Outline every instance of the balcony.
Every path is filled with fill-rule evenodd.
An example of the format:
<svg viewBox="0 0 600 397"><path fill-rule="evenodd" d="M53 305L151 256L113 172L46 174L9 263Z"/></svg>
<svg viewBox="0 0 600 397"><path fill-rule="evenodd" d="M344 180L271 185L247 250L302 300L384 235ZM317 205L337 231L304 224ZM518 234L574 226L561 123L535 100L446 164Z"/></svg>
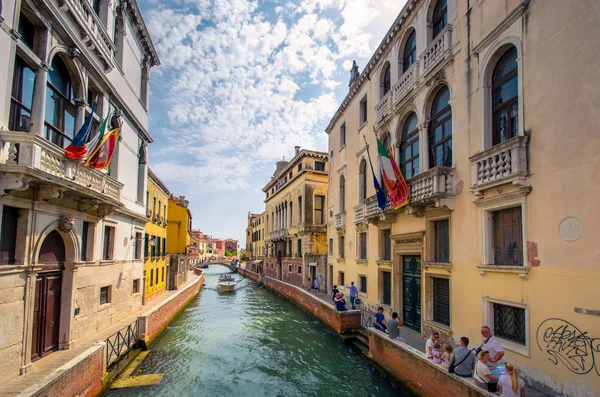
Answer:
<svg viewBox="0 0 600 397"><path fill-rule="evenodd" d="M364 204L359 204L353 208L354 212L354 223L357 224L364 222L365 216L365 210L364 212L365 207Z"/></svg>
<svg viewBox="0 0 600 397"><path fill-rule="evenodd" d="M86 0L61 0L59 8L60 11L71 14L71 18L81 27L81 42L91 51L96 50L99 56L103 59L106 64L106 69L110 70L114 67L113 58L115 47L111 37L106 30L93 8L90 1Z"/></svg>
<svg viewBox="0 0 600 397"><path fill-rule="evenodd" d="M270 240L280 240L285 239L288 237L288 233L287 229L281 229L270 232Z"/></svg>
<svg viewBox="0 0 600 397"><path fill-rule="evenodd" d="M451 25L447 25L427 48L424 52L421 57L423 68L422 77L434 70L437 65L451 53L451 35L452 29Z"/></svg>
<svg viewBox="0 0 600 397"><path fill-rule="evenodd" d="M382 212L378 205L378 201L376 195L375 195L366 199L363 204L364 208L364 215L365 219L373 218L380 216ZM384 212L388 212L392 210L390 199L386 191L386 204Z"/></svg>
<svg viewBox="0 0 600 397"><path fill-rule="evenodd" d="M419 207L432 204L436 207L446 206L453 210L454 192L454 169L447 167L434 167L412 178L408 181L409 191L409 198L411 206Z"/></svg>
<svg viewBox="0 0 600 397"><path fill-rule="evenodd" d="M375 124L381 123L384 119L390 113L392 101L392 90L391 90L375 105L376 117Z"/></svg>
<svg viewBox="0 0 600 397"><path fill-rule="evenodd" d="M522 185L528 173L527 152L528 137L520 135L505 141L481 152L473 156L469 159L471 163L473 184L472 188L474 195L480 195L482 190L492 187L507 183Z"/></svg>
<svg viewBox="0 0 600 397"><path fill-rule="evenodd" d="M345 212L341 212L343 213L340 213L335 216L335 225L336 229L344 228L345 226L346 221L345 216Z"/></svg>
<svg viewBox="0 0 600 397"><path fill-rule="evenodd" d="M0 166L2 174L0 181L0 195L15 190L28 190L30 182L40 185L37 199L48 200L62 197L63 193L68 191L70 195L94 199L90 204L96 209L100 203L121 206L120 196L123 185L106 174L94 169L85 166L80 162L73 161L65 157L63 150L40 136L30 133L5 131L0 131Z"/></svg>
<svg viewBox="0 0 600 397"><path fill-rule="evenodd" d="M393 105L394 107L401 103L410 91L415 87L418 80L418 72L419 62L415 62L407 71L400 76L400 78L392 88L393 98Z"/></svg>

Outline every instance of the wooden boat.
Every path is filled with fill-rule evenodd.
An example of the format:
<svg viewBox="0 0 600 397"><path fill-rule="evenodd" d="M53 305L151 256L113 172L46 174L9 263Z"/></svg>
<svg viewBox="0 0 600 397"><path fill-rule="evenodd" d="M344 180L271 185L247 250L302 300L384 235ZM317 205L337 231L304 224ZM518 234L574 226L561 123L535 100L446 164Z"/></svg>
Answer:
<svg viewBox="0 0 600 397"><path fill-rule="evenodd" d="M229 279L223 280L219 279L218 284L218 290L222 292L232 292L237 284L238 283L235 279L231 278Z"/></svg>

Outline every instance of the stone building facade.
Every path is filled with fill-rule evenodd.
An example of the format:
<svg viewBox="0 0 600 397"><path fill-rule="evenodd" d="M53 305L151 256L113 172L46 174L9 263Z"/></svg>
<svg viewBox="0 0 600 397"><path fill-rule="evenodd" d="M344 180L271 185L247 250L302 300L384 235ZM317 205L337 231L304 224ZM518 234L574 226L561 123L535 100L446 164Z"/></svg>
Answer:
<svg viewBox="0 0 600 397"><path fill-rule="evenodd" d="M505 359L517 363L529 385L556 396L591 396L600 394L600 377L590 364L600 324L598 301L593 291L600 277L600 232L591 226L600 216L600 210L591 202L600 185L595 170L599 167L600 139L594 128L598 123L592 106L598 102L600 52L579 50L595 48L600 34L600 2L523 1L409 0L362 72L353 71L349 93L327 127L330 154L329 203L335 214L328 226L329 261L336 284L356 282L365 305L398 312L406 326L426 335L437 329L447 341L466 336L479 345L481 325L489 325L506 350ZM392 151L408 183L410 204L396 211L388 203L384 211L378 210L367 154L368 149L377 168L376 137Z"/></svg>
<svg viewBox="0 0 600 397"><path fill-rule="evenodd" d="M0 316L3 320L0 342L0 381L25 373L33 363L60 349L68 349L80 339L107 327L141 307L143 269L142 245L146 215L147 145L153 141L148 133L149 69L160 62L136 2L82 2L45 0L37 2L4 0L0 12L0 93L0 186L2 263L0 267ZM102 172L66 158L63 151L92 110L94 134L103 119L114 112L109 127L121 126L118 144L108 172ZM91 106L96 100L98 104L94 111Z"/></svg>
<svg viewBox="0 0 600 397"><path fill-rule="evenodd" d="M294 157L289 162L283 161L278 162L272 180L262 189L266 196L265 237L266 253L263 270L265 275L301 286L307 283L308 279L320 278L323 282L322 289L327 291L327 269L324 260L318 260L319 257L325 258L327 247L326 233L327 229L327 174L329 170L327 154L322 152L302 150L297 145Z"/></svg>

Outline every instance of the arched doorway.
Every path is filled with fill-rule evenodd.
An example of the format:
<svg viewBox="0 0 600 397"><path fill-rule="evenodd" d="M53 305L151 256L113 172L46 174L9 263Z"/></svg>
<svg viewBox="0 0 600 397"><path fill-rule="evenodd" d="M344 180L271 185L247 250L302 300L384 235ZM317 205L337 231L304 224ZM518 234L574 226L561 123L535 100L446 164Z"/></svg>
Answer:
<svg viewBox="0 0 600 397"><path fill-rule="evenodd" d="M62 236L55 230L46 236L40 248L37 263L43 266L36 279L34 310L32 345L31 362L35 361L58 349L59 341L60 310L62 281L62 270L65 259L65 245Z"/></svg>

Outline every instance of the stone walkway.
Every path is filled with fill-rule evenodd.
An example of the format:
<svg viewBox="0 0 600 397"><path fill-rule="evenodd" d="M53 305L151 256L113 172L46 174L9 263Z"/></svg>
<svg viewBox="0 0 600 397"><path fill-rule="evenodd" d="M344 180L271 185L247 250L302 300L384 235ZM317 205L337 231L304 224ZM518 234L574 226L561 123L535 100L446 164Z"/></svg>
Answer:
<svg viewBox="0 0 600 397"><path fill-rule="evenodd" d="M141 307L138 311L132 313L117 323L92 336L75 341L74 348L67 350L59 350L35 362L29 369L25 375L19 376L0 386L0 397L12 397L22 395L30 395L30 391L42 386L55 376L54 372L59 368L90 348L94 344L98 342L104 342L107 338L136 320L139 315L150 310L159 305L171 296L175 294L184 287L197 279L197 275L190 271L187 278L187 282L181 286L179 290L165 291L160 292L157 296L153 297L150 303Z"/></svg>

